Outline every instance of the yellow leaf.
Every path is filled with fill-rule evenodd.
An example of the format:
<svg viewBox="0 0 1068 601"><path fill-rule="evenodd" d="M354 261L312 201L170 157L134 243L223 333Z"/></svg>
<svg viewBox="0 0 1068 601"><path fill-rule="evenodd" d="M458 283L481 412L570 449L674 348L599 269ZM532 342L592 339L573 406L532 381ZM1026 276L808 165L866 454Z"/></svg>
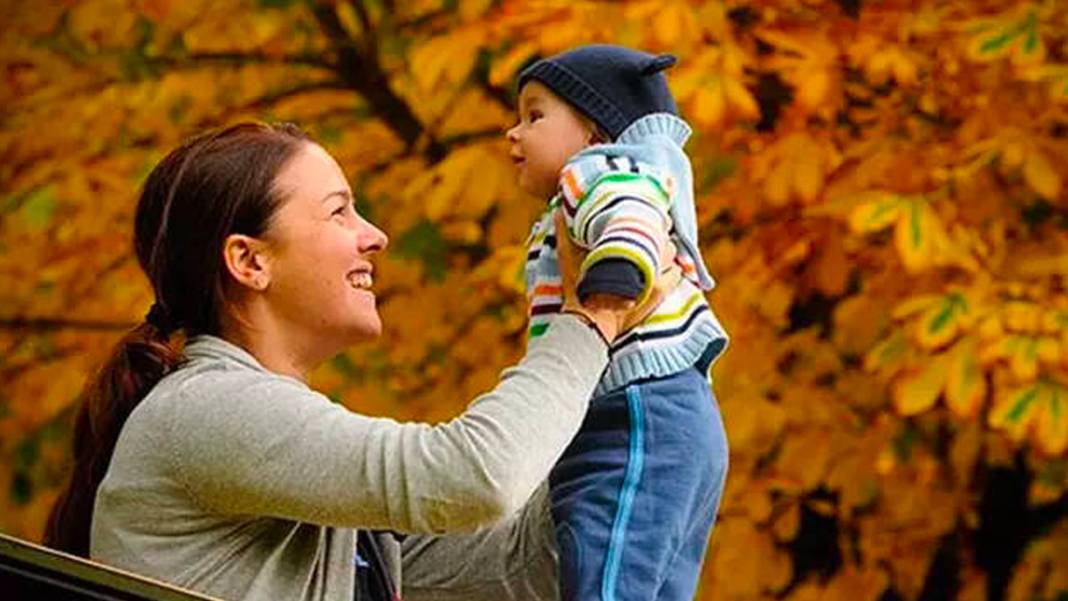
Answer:
<svg viewBox="0 0 1068 601"><path fill-rule="evenodd" d="M462 20L469 21L483 14L493 4L493 0L460 0L459 5L459 13Z"/></svg>
<svg viewBox="0 0 1068 601"><path fill-rule="evenodd" d="M824 101L829 91L831 80L831 73L826 69L811 69L804 72L798 83L797 96L797 100L801 105L811 109L819 107Z"/></svg>
<svg viewBox="0 0 1068 601"><path fill-rule="evenodd" d="M978 330L978 334L983 341L988 341L1000 338L1004 335L1004 328L1000 318L995 315L987 315L980 323Z"/></svg>
<svg viewBox="0 0 1068 601"><path fill-rule="evenodd" d="M999 394L988 418L989 424L993 427L1006 431L1013 440L1022 441L1030 432L1039 449L1050 455L1059 455L1068 450L1068 389L1056 382L1040 381Z"/></svg>
<svg viewBox="0 0 1068 601"><path fill-rule="evenodd" d="M1008 330L1014 332L1031 334L1039 332L1041 327L1043 316L1041 308L1034 303L1022 301L1013 301L1005 304L1003 308L1004 320Z"/></svg>
<svg viewBox="0 0 1068 601"><path fill-rule="evenodd" d="M1043 387L1038 383L1033 383L1026 386L1004 391L1000 391L988 416L988 422L990 426L1003 430L1015 441L1022 441L1027 433L1029 424L1033 420L1043 392Z"/></svg>
<svg viewBox="0 0 1068 601"><path fill-rule="evenodd" d="M789 584L793 572L790 557L775 541L771 534L758 529L749 519L732 518L723 521L717 533L721 540L732 541L710 557L713 563L712 573L730 574L730 578L720 581L721 593L727 598L759 598L766 589L778 590Z"/></svg>
<svg viewBox="0 0 1068 601"><path fill-rule="evenodd" d="M885 593L890 578L886 570L873 566L862 568L856 568L853 563L848 563L835 574L821 598L830 600L873 601L886 597Z"/></svg>
<svg viewBox="0 0 1068 601"><path fill-rule="evenodd" d="M922 348L933 349L943 346L953 340L964 326L971 310L968 300L960 292L952 292L943 296L940 301L927 308L918 321L916 329L916 341Z"/></svg>
<svg viewBox="0 0 1068 601"><path fill-rule="evenodd" d="M726 106L722 82L717 79L707 83L696 91L693 102L694 120L703 127L716 127L722 122Z"/></svg>
<svg viewBox="0 0 1068 601"><path fill-rule="evenodd" d="M1061 187L1061 177L1043 154L1037 150L1029 153L1023 167L1024 178L1030 188L1046 199L1054 199L1059 195Z"/></svg>
<svg viewBox="0 0 1068 601"><path fill-rule="evenodd" d="M947 364L948 354L943 354L932 358L922 368L901 375L895 382L892 393L895 407L900 414L906 416L914 415L926 411L932 407L945 386L947 377Z"/></svg>
<svg viewBox="0 0 1068 601"><path fill-rule="evenodd" d="M480 241L484 230L478 222L469 220L457 221L444 224L440 227L440 232L443 238L456 243L468 245L472 245Z"/></svg>
<svg viewBox="0 0 1068 601"><path fill-rule="evenodd" d="M833 453L830 437L826 431L813 428L792 432L786 436L776 462L776 469L781 476L797 481L802 490L811 490L819 486L827 472Z"/></svg>
<svg viewBox="0 0 1068 601"><path fill-rule="evenodd" d="M760 116L759 106L756 101L745 86L740 81L733 79L724 79L724 87L728 103L735 108L738 114L747 119L754 119Z"/></svg>
<svg viewBox="0 0 1068 601"><path fill-rule="evenodd" d="M943 296L939 294L924 294L907 298L893 308L891 315L896 320L901 320L920 312L924 311L933 306L943 299Z"/></svg>
<svg viewBox="0 0 1068 601"><path fill-rule="evenodd" d="M773 532L777 540L784 543L794 540L797 534L800 524L800 503L792 503L787 510L777 517L773 524Z"/></svg>
<svg viewBox="0 0 1068 601"><path fill-rule="evenodd" d="M806 34L768 29L757 32L757 36L780 51L769 58L766 62L771 68L780 70L787 81L795 87L795 99L799 105L809 110L826 109L835 103L829 97L832 87L837 85L840 78L839 56L840 52L836 44L823 32L811 32Z"/></svg>
<svg viewBox="0 0 1068 601"><path fill-rule="evenodd" d="M868 233L880 231L896 222L900 215L904 204L898 196L887 193L878 193L877 197L870 201L855 207L849 217L849 223L852 230L857 233Z"/></svg>
<svg viewBox="0 0 1068 601"><path fill-rule="evenodd" d="M652 19L652 26L657 39L661 44L668 46L677 43L686 26L684 22L686 18L692 18L688 8L679 2L662 4L656 17Z"/></svg>
<svg viewBox="0 0 1068 601"><path fill-rule="evenodd" d="M1020 167L1024 163L1025 154L1024 147L1022 143L1016 140L1012 140L1005 144L1001 151L1000 160L1002 165L1008 168L1013 169Z"/></svg>
<svg viewBox="0 0 1068 601"><path fill-rule="evenodd" d="M1037 345L1037 355L1040 362L1051 367L1057 365L1060 361L1062 356L1060 346L1058 342L1055 338L1047 337L1038 338Z"/></svg>
<svg viewBox="0 0 1068 601"><path fill-rule="evenodd" d="M488 77L490 83L495 86L503 86L509 84L515 77L521 66L537 53L538 47L530 42L521 42L509 50L504 56L494 59Z"/></svg>
<svg viewBox="0 0 1068 601"><path fill-rule="evenodd" d="M979 364L976 352L976 344L974 340L967 338L956 345L952 353L947 377L945 393L947 406L957 415L963 418L970 419L976 415L986 395L987 387L986 377Z"/></svg>
<svg viewBox="0 0 1068 601"><path fill-rule="evenodd" d="M926 201L918 198L909 200L903 208L903 212L896 224L894 240L899 255L907 270L911 272L919 272L935 264L939 257L937 252L944 242L945 234L940 222Z"/></svg>
<svg viewBox="0 0 1068 601"><path fill-rule="evenodd" d="M1038 376L1038 344L1036 339L1028 337L1014 337L1010 343L1011 354L1009 358L1010 370L1019 381L1032 381Z"/></svg>
<svg viewBox="0 0 1068 601"><path fill-rule="evenodd" d="M823 174L819 164L817 154L810 152L800 153L794 163L793 181L795 190L800 198L807 204L815 200L823 185Z"/></svg>
<svg viewBox="0 0 1068 601"><path fill-rule="evenodd" d="M837 347L848 354L859 355L872 348L888 323L885 301L880 297L868 295L859 295L846 298L837 304L834 313L833 341Z"/></svg>
<svg viewBox="0 0 1068 601"><path fill-rule="evenodd" d="M788 169L777 167L770 172L765 179L763 189L765 195L774 206L783 206L789 201L790 195L790 181L791 175Z"/></svg>
<svg viewBox="0 0 1068 601"><path fill-rule="evenodd" d="M906 339L900 331L896 331L865 354L864 369L870 372L886 369L893 371L901 367L910 350Z"/></svg>
<svg viewBox="0 0 1068 601"><path fill-rule="evenodd" d="M1042 411L1038 418L1036 426L1036 437L1039 448L1047 454L1057 456L1068 450L1068 389L1055 384L1048 384L1043 400Z"/></svg>
<svg viewBox="0 0 1068 601"><path fill-rule="evenodd" d="M483 31L478 28L470 27L454 32L433 38L413 49L410 54L411 74L418 85L425 91L431 91L443 80L453 84L461 83L472 70L484 37Z"/></svg>
<svg viewBox="0 0 1068 601"><path fill-rule="evenodd" d="M854 267L853 261L848 257L842 235L836 233L826 236L815 261L810 265L814 273L815 286L829 297L841 297L846 290ZM873 322L878 323L880 319L868 319Z"/></svg>

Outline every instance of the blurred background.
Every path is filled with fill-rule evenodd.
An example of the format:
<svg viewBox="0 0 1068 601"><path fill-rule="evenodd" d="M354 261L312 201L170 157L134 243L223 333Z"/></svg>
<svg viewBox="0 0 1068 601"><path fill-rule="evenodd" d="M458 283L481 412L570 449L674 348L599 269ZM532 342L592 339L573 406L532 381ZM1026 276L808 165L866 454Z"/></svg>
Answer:
<svg viewBox="0 0 1068 601"><path fill-rule="evenodd" d="M0 531L36 541L68 467L71 410L87 377L122 332L141 320L152 299L131 251L132 212L143 177L165 153L194 132L244 119L295 121L337 157L351 181L361 211L391 235L391 246L375 274L386 329L382 341L353 348L316 372L313 385L358 412L427 421L448 420L521 354L525 316L520 277L526 233L545 202L518 192L502 132L514 121L514 74L533 59L588 42L612 42L679 56L668 76L682 111L697 132L686 147L694 163L702 248L719 285L708 297L733 339L713 373L731 443L731 473L699 592L700 600L1068 600L1068 194L1068 3L1054 0L630 0L623 2L528 0L299 1L295 0L3 0L0 4L0 350Z"/></svg>

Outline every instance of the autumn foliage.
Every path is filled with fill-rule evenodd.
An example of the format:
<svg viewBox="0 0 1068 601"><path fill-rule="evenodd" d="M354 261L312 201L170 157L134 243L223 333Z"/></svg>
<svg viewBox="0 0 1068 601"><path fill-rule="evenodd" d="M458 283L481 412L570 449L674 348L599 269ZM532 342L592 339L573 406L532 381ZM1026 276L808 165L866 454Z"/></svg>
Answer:
<svg viewBox="0 0 1068 601"><path fill-rule="evenodd" d="M358 411L436 422L454 415L521 353L525 318L520 276L527 230L544 202L517 191L502 132L513 122L514 75L529 60L585 42L614 42L679 56L669 79L685 116L697 130L687 148L694 163L702 246L719 285L709 296L733 341L712 372L731 441L731 474L699 595L706 600L1065 599L1068 594L1068 51L1068 3L1052 0L636 0L621 2L434 0L318 3L287 0L86 0L2 3L0 36L0 395L0 530L36 539L66 468L71 407L84 380L122 331L141 319L151 300L130 248L132 210L140 182L162 153L203 128L246 118L297 121L336 155L352 181L360 209L393 238L376 274L386 335L338 357L315 374L315 386Z"/></svg>

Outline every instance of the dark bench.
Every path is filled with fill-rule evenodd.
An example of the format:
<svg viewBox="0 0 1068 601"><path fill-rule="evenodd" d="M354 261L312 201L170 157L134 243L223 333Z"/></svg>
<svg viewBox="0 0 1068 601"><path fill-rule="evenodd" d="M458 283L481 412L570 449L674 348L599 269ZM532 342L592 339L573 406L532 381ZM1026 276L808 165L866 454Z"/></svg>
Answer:
<svg viewBox="0 0 1068 601"><path fill-rule="evenodd" d="M46 599L103 600L211 601L215 598L206 596L106 566L6 535L0 534L0 597L14 601Z"/></svg>

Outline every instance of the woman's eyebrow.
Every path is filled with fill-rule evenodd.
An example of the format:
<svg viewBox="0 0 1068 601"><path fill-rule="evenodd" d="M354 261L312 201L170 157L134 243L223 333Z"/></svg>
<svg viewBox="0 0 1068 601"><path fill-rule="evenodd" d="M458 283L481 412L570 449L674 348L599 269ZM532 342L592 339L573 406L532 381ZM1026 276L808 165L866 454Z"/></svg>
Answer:
<svg viewBox="0 0 1068 601"><path fill-rule="evenodd" d="M352 199L351 193L347 190L337 190L329 193L322 198L321 202L325 203L328 200L336 196L340 196L344 200L348 201Z"/></svg>

